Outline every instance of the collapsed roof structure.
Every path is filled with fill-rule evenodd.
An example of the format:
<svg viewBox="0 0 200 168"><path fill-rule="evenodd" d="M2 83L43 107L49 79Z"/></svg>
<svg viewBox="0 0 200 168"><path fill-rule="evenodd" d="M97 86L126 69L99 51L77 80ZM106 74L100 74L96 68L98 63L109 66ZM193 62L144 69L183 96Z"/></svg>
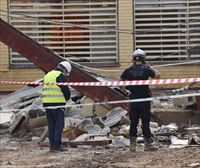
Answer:
<svg viewBox="0 0 200 168"><path fill-rule="evenodd" d="M0 35L0 41L4 43L9 47L13 49L25 57L46 73L56 67L58 63L64 60L64 58L58 56L50 50L42 46L30 38L7 23L0 19L1 34ZM33 131L37 132L34 128L42 127L43 129L46 124L45 119L45 115L43 110L38 102L38 97L40 97L41 91L41 86L29 86L24 88L18 92L12 94L6 98L0 107L3 108L7 106L17 109L21 109L19 115L15 115L13 120L14 120L10 128L10 133L16 133L14 132L22 127L26 124L25 127L29 130L33 128ZM88 123L84 125L85 131L93 136L101 134L105 135L110 131L110 127L114 125L120 121L127 113L129 107L127 103L122 103L118 104L113 104L109 106L106 106L108 114L104 120L101 118L96 118L92 121L84 120L83 123ZM74 90L71 88L72 92L72 96L76 97L78 94L82 99L83 95L92 100L86 100L89 101L98 102L111 101L124 100L129 99L122 93L113 88L104 86L102 87L96 87L92 90L90 86L73 86ZM69 82L95 82L99 80L87 72L82 70L72 63L72 70L71 74L69 78ZM78 129L78 131L81 135L81 129ZM96 126L95 122L99 122ZM103 124L102 129L101 127L100 124ZM48 62L45 60L49 60ZM41 135L41 131L39 134Z"/></svg>
<svg viewBox="0 0 200 168"><path fill-rule="evenodd" d="M33 40L1 19L0 20L1 33L0 36L0 41L4 43L9 47L13 49L25 57L39 68L45 72L48 72L53 69L58 65L58 63L64 60L64 58L58 56L50 50L44 47ZM127 99L126 97L115 90L109 87L96 87L95 90L90 88L91 87L83 86L74 86L75 89L83 93L87 96L96 101L100 102L105 100L109 101L110 100L122 100ZM69 78L69 82L94 82L98 80L94 78L91 75L72 64L72 71ZM123 104L117 105L118 106L119 106L125 109L129 109L126 103L121 103ZM114 104L111 106L116 106Z"/></svg>

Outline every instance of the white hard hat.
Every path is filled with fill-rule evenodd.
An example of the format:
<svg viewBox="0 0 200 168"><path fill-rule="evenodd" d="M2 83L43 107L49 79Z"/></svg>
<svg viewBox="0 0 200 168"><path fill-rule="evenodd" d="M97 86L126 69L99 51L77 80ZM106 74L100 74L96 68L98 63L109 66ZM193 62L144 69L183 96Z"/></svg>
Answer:
<svg viewBox="0 0 200 168"><path fill-rule="evenodd" d="M72 68L70 63L68 61L64 61L60 63L59 63L58 67L62 68L60 69L65 68L67 70L67 74L69 74L70 73Z"/></svg>
<svg viewBox="0 0 200 168"><path fill-rule="evenodd" d="M138 49L134 51L132 55L133 57L137 56L141 56L145 57L145 55L146 55L144 51L140 49Z"/></svg>

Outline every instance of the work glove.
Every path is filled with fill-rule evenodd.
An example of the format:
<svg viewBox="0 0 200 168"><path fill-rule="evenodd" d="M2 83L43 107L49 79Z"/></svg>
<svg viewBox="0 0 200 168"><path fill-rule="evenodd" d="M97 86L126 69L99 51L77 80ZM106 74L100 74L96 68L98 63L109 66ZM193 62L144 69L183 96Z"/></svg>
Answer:
<svg viewBox="0 0 200 168"><path fill-rule="evenodd" d="M71 112L73 112L77 110L77 107L74 101L71 100L73 99L69 99L66 104L66 111Z"/></svg>

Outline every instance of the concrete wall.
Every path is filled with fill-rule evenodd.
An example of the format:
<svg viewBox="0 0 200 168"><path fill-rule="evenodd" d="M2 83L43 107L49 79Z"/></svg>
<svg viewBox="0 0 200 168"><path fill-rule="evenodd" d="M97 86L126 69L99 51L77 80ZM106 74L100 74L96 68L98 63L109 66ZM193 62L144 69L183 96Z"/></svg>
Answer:
<svg viewBox="0 0 200 168"><path fill-rule="evenodd" d="M122 70L127 67L131 65L131 61L132 59L131 54L133 50L133 35L124 33L119 31L118 34L118 49L119 57L118 55L119 65L115 67L111 67L107 68L105 67L101 69L118 70ZM119 1L118 2L118 27L119 29L123 29L130 30L130 32L133 31L133 21L132 4L132 0L121 0ZM122 72L101 72L96 71L95 73L96 73L110 77L119 78Z"/></svg>
<svg viewBox="0 0 200 168"><path fill-rule="evenodd" d="M131 59L132 59L131 54L133 50L133 35L131 34L126 34L121 32L120 34L119 32L119 59L120 65L122 69L130 65ZM124 1L119 1L119 14L118 12L119 20L119 29L126 29L132 31L133 29L133 17L132 0L122 0Z"/></svg>
<svg viewBox="0 0 200 168"><path fill-rule="evenodd" d="M33 81L43 77L44 73L40 70L36 68L15 68L9 67L9 50L7 46L0 42L0 80L26 81ZM131 54L133 50L134 46L133 35L129 34L122 33L118 33L119 59L119 65L114 67L110 67L106 69L121 70L131 65ZM165 78L198 77L200 76L200 65L189 66L182 66L159 68L158 69L161 73L161 78ZM118 16L119 24L118 22L119 29L124 29L133 30L132 0L120 0L118 6ZM11 92L23 87L22 85L0 85L0 92ZM100 72L96 71L96 73L119 79L121 72ZM7 11L7 0L0 0L0 10L4 10ZM169 85L164 87L180 87L181 85L177 86L173 85L173 86ZM5 16L5 17L0 16L6 21L9 19ZM163 88L163 86L158 86L158 88ZM0 14L4 14L0 11ZM199 85L195 85L199 87Z"/></svg>

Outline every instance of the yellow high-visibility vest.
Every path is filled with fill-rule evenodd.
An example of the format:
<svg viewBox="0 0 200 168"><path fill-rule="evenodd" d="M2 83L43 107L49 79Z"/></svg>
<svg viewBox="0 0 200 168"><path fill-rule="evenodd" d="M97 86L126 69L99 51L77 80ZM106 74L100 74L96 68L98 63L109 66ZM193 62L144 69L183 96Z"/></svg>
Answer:
<svg viewBox="0 0 200 168"><path fill-rule="evenodd" d="M46 85L44 84L43 86L42 99L42 103L66 103L65 97L64 96L59 86L57 85ZM62 73L59 71L53 70L51 71L44 76L44 83L49 82L53 82L52 83L56 82L56 78Z"/></svg>

